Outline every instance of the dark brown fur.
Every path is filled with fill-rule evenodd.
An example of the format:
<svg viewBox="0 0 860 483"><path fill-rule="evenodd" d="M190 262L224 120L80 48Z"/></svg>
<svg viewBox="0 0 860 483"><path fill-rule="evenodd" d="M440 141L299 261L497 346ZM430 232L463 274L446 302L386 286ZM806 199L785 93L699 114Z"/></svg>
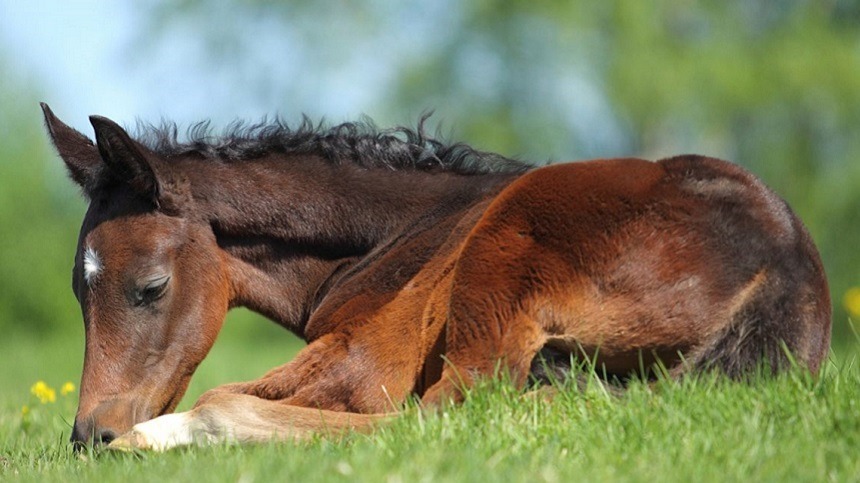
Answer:
<svg viewBox="0 0 860 483"><path fill-rule="evenodd" d="M412 131L368 132L354 128L288 130L283 124L244 132L220 143L180 145L170 138L145 146L108 119L93 117L97 145L59 121L45 105L46 122L62 159L91 202L82 227L73 282L87 326L87 348L74 441L111 440L137 423L174 410L193 372L209 351L229 307L248 306L309 341L297 358L254 381L216 388L201 399L196 414L223 415L243 408L279 433L290 415L307 420L303 408L320 408L336 427L364 426L374 419L354 415L391 412L413 393L429 405L462 397L461 389L501 368L524 386L539 353L564 366L571 358L593 357L606 373L624 376L660 362L676 375L691 370L716 369L738 378L763 365L777 371L786 366L787 354L816 373L829 348L830 304L825 276L816 250L806 230L784 202L752 175L731 163L697 156L682 156L653 163L636 159L598 160L526 170L522 165L457 144L452 148ZM86 246L100 252L105 270L89 285L82 280L81 253ZM134 302L153 276L171 276L162 296L138 306ZM312 421L298 431L319 431L322 423Z"/></svg>

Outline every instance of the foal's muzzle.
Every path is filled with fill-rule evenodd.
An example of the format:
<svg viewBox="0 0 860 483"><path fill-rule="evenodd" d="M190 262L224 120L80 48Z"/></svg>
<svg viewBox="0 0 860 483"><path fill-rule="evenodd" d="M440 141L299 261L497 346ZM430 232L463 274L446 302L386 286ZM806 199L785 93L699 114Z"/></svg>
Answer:
<svg viewBox="0 0 860 483"><path fill-rule="evenodd" d="M117 431L109 427L98 427L93 424L84 422L76 422L73 429L70 439L76 450L82 449L87 445L92 444L93 446L106 445L112 441L119 435Z"/></svg>
<svg viewBox="0 0 860 483"><path fill-rule="evenodd" d="M108 444L122 434L130 430L132 426L138 422L133 419L143 411L136 410L132 402L125 399L115 399L102 402L87 414L83 415L79 413L76 418L70 440L76 448L81 448L87 445L99 446Z"/></svg>

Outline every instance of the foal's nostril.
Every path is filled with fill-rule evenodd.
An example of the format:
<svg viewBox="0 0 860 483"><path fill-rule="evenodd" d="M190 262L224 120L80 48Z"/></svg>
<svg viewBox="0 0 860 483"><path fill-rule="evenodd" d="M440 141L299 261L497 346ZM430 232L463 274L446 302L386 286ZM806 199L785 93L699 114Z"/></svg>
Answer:
<svg viewBox="0 0 860 483"><path fill-rule="evenodd" d="M100 443L106 445L113 441L117 436L116 432L111 429L101 429L97 435L95 439L96 443Z"/></svg>

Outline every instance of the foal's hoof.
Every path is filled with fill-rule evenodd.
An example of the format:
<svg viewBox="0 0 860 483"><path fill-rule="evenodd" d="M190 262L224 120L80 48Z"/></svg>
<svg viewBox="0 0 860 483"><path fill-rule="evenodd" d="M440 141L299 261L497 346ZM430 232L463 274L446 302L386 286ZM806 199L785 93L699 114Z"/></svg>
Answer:
<svg viewBox="0 0 860 483"><path fill-rule="evenodd" d="M111 451L128 452L134 452L144 450L149 450L154 449L145 436L141 433L135 430L132 430L115 439L107 445L106 449Z"/></svg>
<svg viewBox="0 0 860 483"><path fill-rule="evenodd" d="M124 434L112 441L107 447L109 449L123 451L147 450L154 451L164 451L176 447L190 445L195 443L203 443L204 441L196 441L192 433L192 418L191 413L186 412L166 415L135 425L130 432Z"/></svg>

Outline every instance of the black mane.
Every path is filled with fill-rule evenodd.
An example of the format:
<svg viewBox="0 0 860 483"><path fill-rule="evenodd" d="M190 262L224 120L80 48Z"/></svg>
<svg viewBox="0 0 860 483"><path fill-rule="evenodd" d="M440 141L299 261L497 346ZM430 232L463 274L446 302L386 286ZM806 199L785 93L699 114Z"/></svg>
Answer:
<svg viewBox="0 0 860 483"><path fill-rule="evenodd" d="M297 128L293 128L279 118L250 125L240 121L231 123L221 136L214 136L209 121L195 124L187 130L188 141L178 141L178 127L172 123L164 123L160 126L138 124L139 141L160 155L167 157L190 154L197 154L208 158L230 161L258 158L272 153L291 154L317 154L334 163L353 162L368 168L385 168L395 170L447 171L462 174L508 173L525 172L531 165L496 154L478 151L463 143L447 144L424 133L424 125L429 115L420 118L417 129L402 127L380 130L369 120L345 123L329 127L320 122L315 124L306 116Z"/></svg>

